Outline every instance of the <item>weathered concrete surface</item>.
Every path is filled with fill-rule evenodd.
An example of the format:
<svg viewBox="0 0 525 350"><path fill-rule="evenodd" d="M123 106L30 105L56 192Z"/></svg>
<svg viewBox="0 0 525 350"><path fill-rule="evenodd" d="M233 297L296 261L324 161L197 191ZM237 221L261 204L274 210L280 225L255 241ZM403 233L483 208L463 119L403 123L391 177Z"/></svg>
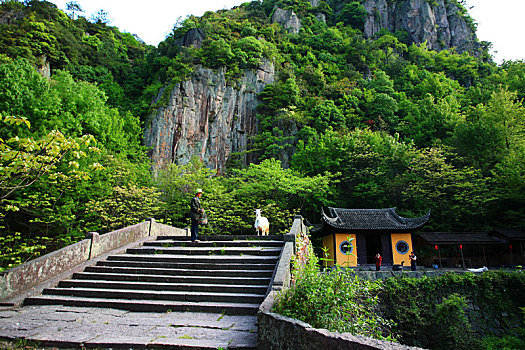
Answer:
<svg viewBox="0 0 525 350"><path fill-rule="evenodd" d="M272 283L272 290L281 290L285 288L289 287L290 283L291 275L290 267L291 261L293 254L294 246L293 248L294 243L290 242L286 242L281 253L277 267L274 276Z"/></svg>
<svg viewBox="0 0 525 350"><path fill-rule="evenodd" d="M130 248L141 245L143 242L156 239L156 236L147 236L145 238L123 246L108 252L97 257L80 263L67 269L64 269L59 273L53 276L46 276L48 277L37 284L33 283L29 284L31 287L23 288L26 286L20 286L20 290L8 298L2 301L3 305L21 306L25 298L36 295L41 294L44 289L47 288L53 287L58 284L59 281L68 279L75 273L83 271L88 266L96 264L98 261L106 259L108 255L119 254ZM5 272L13 271L11 269Z"/></svg>
<svg viewBox="0 0 525 350"><path fill-rule="evenodd" d="M94 236L90 257L93 258L122 246L132 243L149 235L151 222L143 222L138 224L97 236Z"/></svg>
<svg viewBox="0 0 525 350"><path fill-rule="evenodd" d="M148 219L153 222L152 223L150 233L150 235L155 236L189 236L189 228L182 229L162 224L157 222L153 219Z"/></svg>
<svg viewBox="0 0 525 350"><path fill-rule="evenodd" d="M8 270L0 273L0 300L5 300L44 281L72 268L84 262L89 259L91 240L86 239L69 246Z"/></svg>
<svg viewBox="0 0 525 350"><path fill-rule="evenodd" d="M254 349L257 344L256 316L233 316L204 313L139 313L113 309L68 307L67 306L27 306L22 308L0 311L0 338L9 340L22 339L39 342L39 346L102 348L145 348L176 347L206 349L226 348L231 349Z"/></svg>

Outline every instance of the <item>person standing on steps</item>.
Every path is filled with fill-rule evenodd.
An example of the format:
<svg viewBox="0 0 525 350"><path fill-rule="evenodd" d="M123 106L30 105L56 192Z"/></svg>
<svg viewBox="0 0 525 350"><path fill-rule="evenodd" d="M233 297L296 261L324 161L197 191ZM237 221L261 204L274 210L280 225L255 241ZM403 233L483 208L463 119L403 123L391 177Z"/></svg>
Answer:
<svg viewBox="0 0 525 350"><path fill-rule="evenodd" d="M417 257L414 253L413 250L409 256L411 268L411 271L416 271L416 265Z"/></svg>
<svg viewBox="0 0 525 350"><path fill-rule="evenodd" d="M201 205L200 201L200 197L201 197L203 193L202 189L197 189L195 196L191 199L190 206L191 230L191 242L198 242L199 219L200 219L202 214L204 210Z"/></svg>
<svg viewBox="0 0 525 350"><path fill-rule="evenodd" d="M377 253L375 257L376 271L380 271L380 269L382 262L382 255L381 257L380 253Z"/></svg>

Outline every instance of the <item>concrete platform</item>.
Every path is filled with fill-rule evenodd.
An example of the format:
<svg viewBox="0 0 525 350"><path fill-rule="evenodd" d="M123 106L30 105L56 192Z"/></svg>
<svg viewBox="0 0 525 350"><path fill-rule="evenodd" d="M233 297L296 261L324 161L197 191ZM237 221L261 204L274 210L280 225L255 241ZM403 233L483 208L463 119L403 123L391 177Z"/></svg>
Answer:
<svg viewBox="0 0 525 350"><path fill-rule="evenodd" d="M4 343L0 342L0 347L4 348L11 341L15 344L28 343L40 348L45 347L76 348L125 348L129 349L162 348L203 349L255 349L257 345L257 333L256 316L234 316L210 313L172 312L161 313L153 312L134 312L107 308L75 307L55 305L42 305L0 310L0 338Z"/></svg>

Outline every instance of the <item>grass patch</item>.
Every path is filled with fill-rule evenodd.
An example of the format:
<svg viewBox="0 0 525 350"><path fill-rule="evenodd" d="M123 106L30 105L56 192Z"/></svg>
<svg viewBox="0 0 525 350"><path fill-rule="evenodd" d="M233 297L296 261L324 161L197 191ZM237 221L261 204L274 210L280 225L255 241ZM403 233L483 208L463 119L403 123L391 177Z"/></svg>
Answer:
<svg viewBox="0 0 525 350"><path fill-rule="evenodd" d="M180 336L179 339L194 339L194 338L188 335L182 335L184 336Z"/></svg>

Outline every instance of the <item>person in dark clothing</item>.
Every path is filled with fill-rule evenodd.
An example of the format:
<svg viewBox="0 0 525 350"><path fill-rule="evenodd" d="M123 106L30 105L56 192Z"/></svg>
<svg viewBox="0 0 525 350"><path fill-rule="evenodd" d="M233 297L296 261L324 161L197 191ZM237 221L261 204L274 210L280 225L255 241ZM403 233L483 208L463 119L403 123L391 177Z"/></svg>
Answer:
<svg viewBox="0 0 525 350"><path fill-rule="evenodd" d="M202 189L198 189L196 193L194 198L191 199L190 206L191 230L191 242L198 242L199 220L201 216L204 211L200 203L200 198L203 193Z"/></svg>
<svg viewBox="0 0 525 350"><path fill-rule="evenodd" d="M377 253L375 257L376 269L376 271L379 271L382 263L382 255L381 257L380 253Z"/></svg>
<svg viewBox="0 0 525 350"><path fill-rule="evenodd" d="M416 271L416 263L417 257L414 253L413 250L409 256L411 268L411 271Z"/></svg>

